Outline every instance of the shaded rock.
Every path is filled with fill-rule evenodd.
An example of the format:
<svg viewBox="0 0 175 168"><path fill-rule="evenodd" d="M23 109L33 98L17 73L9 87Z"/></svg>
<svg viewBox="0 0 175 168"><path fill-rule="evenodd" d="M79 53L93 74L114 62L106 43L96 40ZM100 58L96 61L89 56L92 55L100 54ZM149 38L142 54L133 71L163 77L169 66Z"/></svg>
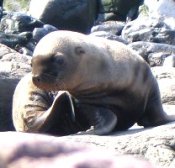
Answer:
<svg viewBox="0 0 175 168"><path fill-rule="evenodd" d="M18 82L24 74L25 74L31 70L30 65L30 61L31 57L25 56L20 54L4 45L0 44L0 121L0 131L14 130L12 123L11 111L12 105L12 96L15 88Z"/></svg>
<svg viewBox="0 0 175 168"><path fill-rule="evenodd" d="M175 68L169 67L153 67L152 70L153 73L156 78L157 78L161 94L162 103L165 104L171 105L175 105ZM175 114L175 111L174 112Z"/></svg>
<svg viewBox="0 0 175 168"><path fill-rule="evenodd" d="M116 156L108 151L101 149L86 145L77 141L79 143L71 142L70 137L60 138L53 137L34 134L26 134L20 133L11 132L7 133L0 133L1 137L0 143L0 147L7 150L1 150L0 153L1 163L4 168L11 168L9 167L18 168L27 168L31 167L46 168L51 166L53 168L61 167L68 168L107 168L105 167L112 168L155 168L152 164L147 161L143 159L139 159L129 155L124 156L118 155ZM103 137L92 136L97 143L101 143L100 137L104 143L105 142ZM71 137L76 140L76 136ZM86 139L86 136L81 137L83 140L83 137ZM112 143L113 141L111 138L110 140ZM65 139L68 142L64 142ZM13 138L13 141L10 140ZM116 136L114 139L116 140Z"/></svg>
<svg viewBox="0 0 175 168"><path fill-rule="evenodd" d="M0 43L1 43L13 49L18 50L19 50L19 48L23 46L23 47L26 46L26 45L32 37L32 33L28 32L24 32L19 34L15 34L0 32Z"/></svg>
<svg viewBox="0 0 175 168"><path fill-rule="evenodd" d="M138 10L139 6L143 3L143 0L132 0L134 1L126 0L99 0L99 14L97 20L99 22L101 22L109 20L121 20L125 21L129 16L129 20L132 20L136 18L138 14Z"/></svg>
<svg viewBox="0 0 175 168"><path fill-rule="evenodd" d="M94 23L96 16L96 0L80 0L76 1L72 0L67 0L61 1L63 0L45 0L41 2L40 0L32 0L30 4L29 13L34 17L42 21L47 24L51 24L59 29L63 29L76 31L84 33L88 33Z"/></svg>
<svg viewBox="0 0 175 168"><path fill-rule="evenodd" d="M37 42L43 37L47 34L54 31L59 30L57 28L51 25L47 24L43 25L45 26L39 28L35 28L33 31L33 38L35 42Z"/></svg>
<svg viewBox="0 0 175 168"><path fill-rule="evenodd" d="M40 21L24 13L14 12L10 12L3 16L3 18L1 20L0 27L0 31L2 31L6 33L19 33L29 31L29 32L33 31L35 27L42 27L43 25L44 24Z"/></svg>
<svg viewBox="0 0 175 168"><path fill-rule="evenodd" d="M171 56L175 54L175 47L172 45L164 44L160 44L156 43L146 42L141 41L139 42L135 42L128 45L132 48L132 49L137 51L150 65L151 66L158 66L163 65L165 58Z"/></svg>
<svg viewBox="0 0 175 168"><path fill-rule="evenodd" d="M57 28L51 25L42 23L42 22L24 13L14 12L7 12L3 17L1 22L0 25L0 43L4 44L22 54L28 55L32 55L34 49L37 42L43 37L47 34L53 31L57 30Z"/></svg>

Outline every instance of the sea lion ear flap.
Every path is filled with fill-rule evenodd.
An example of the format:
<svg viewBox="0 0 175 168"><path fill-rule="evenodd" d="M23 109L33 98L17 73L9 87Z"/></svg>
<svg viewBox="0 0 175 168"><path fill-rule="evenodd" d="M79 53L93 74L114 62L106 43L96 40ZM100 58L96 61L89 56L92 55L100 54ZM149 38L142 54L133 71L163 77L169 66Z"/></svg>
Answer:
<svg viewBox="0 0 175 168"><path fill-rule="evenodd" d="M82 55L86 52L85 51L81 46L77 46L76 48L75 46L75 53L78 55Z"/></svg>

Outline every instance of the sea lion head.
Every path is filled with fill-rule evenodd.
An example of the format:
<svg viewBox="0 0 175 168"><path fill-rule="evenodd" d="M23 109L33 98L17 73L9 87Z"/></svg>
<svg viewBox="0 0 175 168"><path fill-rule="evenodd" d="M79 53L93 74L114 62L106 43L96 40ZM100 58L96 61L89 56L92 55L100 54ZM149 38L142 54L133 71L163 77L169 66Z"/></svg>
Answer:
<svg viewBox="0 0 175 168"><path fill-rule="evenodd" d="M57 31L55 32L50 33L40 40L35 49L33 54L32 63L32 69L33 81L35 85L42 89L47 90L67 90L72 88L76 84L79 77L80 76L81 76L78 72L77 68L78 68L83 56L85 52L84 48L79 44L81 44L76 37L69 38L69 34L74 34L73 32L65 31ZM76 35L79 33L75 33Z"/></svg>
<svg viewBox="0 0 175 168"><path fill-rule="evenodd" d="M106 50L102 43L103 39L99 39L88 36L77 32L67 31L56 31L48 34L41 39L37 45L34 51L32 61L32 67L33 81L35 85L42 89L49 90L66 90L70 92L70 93L75 92L88 90L92 91L92 88L96 90L100 86L96 86L101 82L106 84L106 79L103 78L110 75L105 75L107 72L108 64L106 60Z"/></svg>

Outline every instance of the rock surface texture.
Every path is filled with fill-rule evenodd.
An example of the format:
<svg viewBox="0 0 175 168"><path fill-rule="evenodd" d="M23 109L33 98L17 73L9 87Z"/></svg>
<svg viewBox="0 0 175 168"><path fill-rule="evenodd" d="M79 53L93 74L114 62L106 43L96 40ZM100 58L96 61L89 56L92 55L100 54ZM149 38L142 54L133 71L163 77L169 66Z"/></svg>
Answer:
<svg viewBox="0 0 175 168"><path fill-rule="evenodd" d="M139 154L139 148L137 152L126 147L127 141L124 137L125 141L122 140L122 136L116 137L115 138L111 136L106 137L92 136L71 136L61 138L49 136L45 136L34 134L19 133L9 132L4 133L0 133L1 138L0 143L0 147L6 150L0 150L0 168L24 168L35 167L44 168L48 167L57 168L57 167L72 168L110 168L156 168L153 163L146 160L139 156L131 156L131 154ZM124 155L118 154L121 150L123 154L125 147L128 154ZM139 143L136 140L133 145ZM145 147L144 153L149 147ZM150 144L154 144L151 139ZM143 140L138 137L137 135L138 140ZM114 149L112 153L110 149ZM117 137L119 140L115 141ZM135 140L131 138L130 141ZM97 147L94 147L94 143ZM89 143L92 145L87 145ZM13 138L13 141L10 140Z"/></svg>

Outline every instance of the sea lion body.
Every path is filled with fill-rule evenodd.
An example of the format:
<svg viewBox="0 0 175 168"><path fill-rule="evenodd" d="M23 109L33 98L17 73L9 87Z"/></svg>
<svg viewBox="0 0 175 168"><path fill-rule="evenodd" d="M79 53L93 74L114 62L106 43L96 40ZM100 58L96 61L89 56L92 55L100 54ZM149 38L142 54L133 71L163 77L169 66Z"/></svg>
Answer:
<svg viewBox="0 0 175 168"><path fill-rule="evenodd" d="M119 42L107 40L99 37L93 37L89 35L68 31L59 31L48 34L40 40L35 49L32 60L32 82L40 89L48 91L58 91L65 90L69 92L72 97L75 114L75 120L83 129L78 131L85 130L91 126L94 127L93 133L100 135L119 130L126 130L136 123L145 127L163 124L174 120L174 118L166 115L162 108L157 82L152 74L148 64L138 55L134 51L130 50L127 46Z"/></svg>

